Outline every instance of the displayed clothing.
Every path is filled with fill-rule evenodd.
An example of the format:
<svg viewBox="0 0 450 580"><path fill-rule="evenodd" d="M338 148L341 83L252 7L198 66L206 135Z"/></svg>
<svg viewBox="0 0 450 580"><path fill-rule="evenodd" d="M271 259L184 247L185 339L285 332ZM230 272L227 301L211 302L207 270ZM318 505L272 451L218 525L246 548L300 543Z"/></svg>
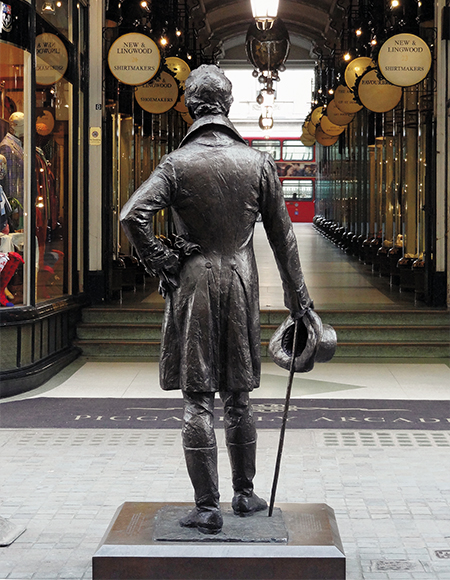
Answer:
<svg viewBox="0 0 450 580"><path fill-rule="evenodd" d="M24 199L24 154L22 142L14 135L8 132L0 143L0 154L4 155L7 161L7 169L5 178L3 182L3 186L6 194L9 199L16 198L23 207Z"/></svg>
<svg viewBox="0 0 450 580"><path fill-rule="evenodd" d="M2 232L8 223L8 218L12 211L9 201L5 193L1 184L0 185L0 232Z"/></svg>
<svg viewBox="0 0 450 580"><path fill-rule="evenodd" d="M0 306L7 307L11 307L15 305L7 299L5 292L7 286L19 265L24 263L23 259L17 252L9 252L6 256L5 260L5 254L0 254L0 262L1 266L0 275Z"/></svg>
<svg viewBox="0 0 450 580"><path fill-rule="evenodd" d="M46 224L50 230L54 230L58 226L59 208L59 200L56 194L55 179L48 162L42 149L36 147L36 166L37 196L36 205L37 211L40 215L40 223L36 225Z"/></svg>

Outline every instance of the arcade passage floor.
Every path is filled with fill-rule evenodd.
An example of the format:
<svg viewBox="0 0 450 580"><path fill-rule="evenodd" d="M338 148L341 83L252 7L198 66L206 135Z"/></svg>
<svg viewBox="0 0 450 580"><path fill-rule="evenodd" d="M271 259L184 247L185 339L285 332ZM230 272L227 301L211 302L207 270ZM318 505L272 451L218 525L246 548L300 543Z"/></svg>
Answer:
<svg viewBox="0 0 450 580"><path fill-rule="evenodd" d="M334 509L347 559L347 580L450 580L450 370L448 361L429 359L426 363L385 359L380 362L340 361L316 366L310 374L295 377L292 398L293 410L314 403L327 427L302 428L299 424L287 430L276 501L326 503ZM85 416L89 416L89 399L114 400L115 408L120 408L120 400L136 399L150 406L158 399L169 399L165 405L179 406L179 393L163 393L159 388L157 362L108 361L80 358L43 386L25 396L0 401L0 515L28 528L10 547L0 549L0 579L91 579L91 559L117 508L125 501L192 502L192 492L185 468L179 427L153 429L146 424L141 428L123 428L129 411L111 415L92 415L81 428L53 427L31 428L3 426L6 412L14 414L14 407L3 405L24 399L61 399L61 408L70 407L71 399L86 400ZM411 297L400 296L372 282L356 265L309 226L295 226L307 281L318 308L354 308L357 302L361 308L412 307ZM267 499L271 489L279 431L266 423L259 431L256 491ZM278 275L261 231L258 226L256 240L261 277L261 307L282 308ZM254 395L260 413L273 413L285 393L287 373L270 363L263 363L261 388ZM219 413L217 427L221 495L224 502L231 500L230 472ZM418 409L413 430L408 419L406 401ZM147 304L158 299L145 297Z"/></svg>

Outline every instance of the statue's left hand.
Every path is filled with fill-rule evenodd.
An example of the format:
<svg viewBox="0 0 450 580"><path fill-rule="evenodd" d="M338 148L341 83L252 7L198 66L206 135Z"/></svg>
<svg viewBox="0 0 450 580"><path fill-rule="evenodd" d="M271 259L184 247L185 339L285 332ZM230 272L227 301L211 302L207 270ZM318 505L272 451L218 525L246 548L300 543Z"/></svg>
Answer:
<svg viewBox="0 0 450 580"><path fill-rule="evenodd" d="M314 308L314 304L309 295L306 285L303 283L301 287L297 290L296 295L297 299L297 303L294 308L291 309L291 315L293 319L301 319L305 314L309 310Z"/></svg>

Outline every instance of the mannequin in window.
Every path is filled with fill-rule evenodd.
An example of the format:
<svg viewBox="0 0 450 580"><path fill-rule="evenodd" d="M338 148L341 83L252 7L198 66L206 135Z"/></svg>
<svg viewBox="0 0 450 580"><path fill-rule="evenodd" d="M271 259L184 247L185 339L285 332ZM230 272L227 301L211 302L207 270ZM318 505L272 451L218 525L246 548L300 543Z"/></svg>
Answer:
<svg viewBox="0 0 450 580"><path fill-rule="evenodd" d="M21 112L15 112L9 118L9 131L0 143L0 154L6 158L7 165L6 174L3 184L3 188L13 209L13 212L10 218L10 226L12 230L22 229L23 225L24 178L24 154L23 147L24 125L24 114Z"/></svg>
<svg viewBox="0 0 450 580"><path fill-rule="evenodd" d="M19 265L24 263L22 258L17 252L0 252L0 306L5 307L10 307L15 305L10 300L11 294L7 291L7 286ZM7 160L4 155L0 155L0 236L9 238L9 229L8 218L11 213L11 208L8 200L2 186L2 182L7 172Z"/></svg>
<svg viewBox="0 0 450 580"><path fill-rule="evenodd" d="M6 175L7 169L7 161L4 155L0 155L0 232L5 235L9 235L9 226L8 219L12 212L12 208L11 207L8 199L3 187L2 183Z"/></svg>

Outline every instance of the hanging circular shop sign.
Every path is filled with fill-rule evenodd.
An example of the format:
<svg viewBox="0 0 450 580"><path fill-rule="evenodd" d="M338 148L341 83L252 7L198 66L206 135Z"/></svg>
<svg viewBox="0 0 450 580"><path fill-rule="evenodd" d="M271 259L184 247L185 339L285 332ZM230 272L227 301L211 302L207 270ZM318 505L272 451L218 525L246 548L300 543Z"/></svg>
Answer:
<svg viewBox="0 0 450 580"><path fill-rule="evenodd" d="M327 105L327 116L331 122L337 125L345 126L351 122L354 118L355 114L345 113L338 108L336 104L334 99Z"/></svg>
<svg viewBox="0 0 450 580"><path fill-rule="evenodd" d="M185 86L185 82L191 71L190 67L185 61L178 57L167 57L165 60L165 64L175 77L180 84L181 87L184 91Z"/></svg>
<svg viewBox="0 0 450 580"><path fill-rule="evenodd" d="M67 70L69 61L67 49L61 39L53 33L44 33L36 36L36 83L40 85L51 85L56 83L61 80Z"/></svg>
<svg viewBox="0 0 450 580"><path fill-rule="evenodd" d="M431 52L426 42L419 37L409 33L402 33L391 37L382 45L378 57L378 63L380 71L387 81L395 85L403 87L412 86L422 81L427 75L431 67L432 61L432 57Z"/></svg>
<svg viewBox="0 0 450 580"><path fill-rule="evenodd" d="M354 94L350 90L349 88L343 85L339 85L336 90L334 95L334 100L338 109L345 113L349 113L354 114L361 110L363 106L356 102L354 98Z"/></svg>
<svg viewBox="0 0 450 580"><path fill-rule="evenodd" d="M311 123L315 126L317 127L320 121L320 118L323 112L323 108L322 106L318 106L320 107L316 107L312 112L311 117Z"/></svg>
<svg viewBox="0 0 450 580"><path fill-rule="evenodd" d="M189 113L189 111L186 105L185 104L185 97L183 93L179 99L179 101L175 104L174 109L180 113L182 117L188 125L191 125L194 121Z"/></svg>
<svg viewBox="0 0 450 580"><path fill-rule="evenodd" d="M323 131L328 135L333 136L337 136L341 134L345 129L347 125L337 125L331 122L327 115L323 115L320 121L320 126Z"/></svg>
<svg viewBox="0 0 450 580"><path fill-rule="evenodd" d="M347 87L351 90L354 88L357 78L362 76L368 67L375 66L375 64L370 57L360 57L351 61L347 66L345 70L344 76Z"/></svg>
<svg viewBox="0 0 450 580"><path fill-rule="evenodd" d="M159 50L156 44L152 39L145 35L140 33L128 33L117 38L110 48L108 55L108 65L113 75L121 82L128 85L142 85L148 82L155 76L159 69L161 59Z"/></svg>
<svg viewBox="0 0 450 580"><path fill-rule="evenodd" d="M166 112L172 108L178 100L179 92L177 83L173 76L168 73L163 72L158 78L144 85L138 86L135 93L135 97L140 106L146 111L155 114L161 114Z"/></svg>
<svg viewBox="0 0 450 580"><path fill-rule="evenodd" d="M315 127L312 123L311 126L311 131L313 132L310 132L310 119L309 119L307 120L306 120L302 127L302 131L303 135L306 135L311 137L315 139Z"/></svg>
<svg viewBox="0 0 450 580"><path fill-rule="evenodd" d="M55 125L55 119L52 113L47 110L43 110L41 114L37 114L36 125L36 130L38 134L42 136L46 136L52 133Z"/></svg>
<svg viewBox="0 0 450 580"><path fill-rule="evenodd" d="M310 147L314 145L316 141L317 140L313 137L308 134L310 133L303 133L300 138L300 140L304 146Z"/></svg>
<svg viewBox="0 0 450 580"><path fill-rule="evenodd" d="M391 110L397 106L401 99L403 91L401 87L393 85L384 79L380 79L376 70L371 70L364 74L360 80L357 87L358 96L363 105L369 110L373 112L380 113L386 112Z"/></svg>
<svg viewBox="0 0 450 580"><path fill-rule="evenodd" d="M183 114L189 113L188 109L185 103L185 96L184 94L180 96L179 100L174 107L174 109Z"/></svg>
<svg viewBox="0 0 450 580"><path fill-rule="evenodd" d="M315 138L315 134L317 126L310 120L307 125L306 129L309 134L314 138Z"/></svg>
<svg viewBox="0 0 450 580"><path fill-rule="evenodd" d="M194 121L190 115L189 112L183 113L185 112L181 112L181 115L183 119L189 126L193 124Z"/></svg>
<svg viewBox="0 0 450 580"><path fill-rule="evenodd" d="M339 135L335 136L331 136L325 133L319 125L316 130L316 139L318 143L324 146L330 146L334 144L338 141L339 137Z"/></svg>

